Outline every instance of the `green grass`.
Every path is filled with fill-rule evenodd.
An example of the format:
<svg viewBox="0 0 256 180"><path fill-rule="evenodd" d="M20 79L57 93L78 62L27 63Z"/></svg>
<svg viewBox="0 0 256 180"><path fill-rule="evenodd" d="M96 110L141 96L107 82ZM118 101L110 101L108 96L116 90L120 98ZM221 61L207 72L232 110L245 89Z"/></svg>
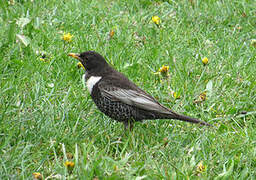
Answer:
<svg viewBox="0 0 256 180"><path fill-rule="evenodd" d="M0 10L0 72L0 179L31 179L34 172L40 172L44 178L55 177L75 179L91 178L106 179L215 179L254 179L256 175L256 83L255 79L256 59L256 49L251 43L251 39L256 39L255 2L250 0L204 1L195 0L167 1L127 1L123 0L113 1L37 1L21 0L11 4L2 0ZM81 52L93 49L101 54L118 70L122 72L138 85L158 99L160 102L178 112L199 118L212 124L217 128L208 128L172 120L148 121L136 123L133 132L124 132L123 125L112 120L102 114L93 103L86 88L81 84L82 69L77 69L75 61L66 55L71 52ZM170 65L170 79L165 79L153 74L163 65ZM61 39L63 32L69 32L74 36L69 44ZM205 90L207 95L206 100L198 104L193 103ZM154 14L161 18L160 27L156 26L150 19ZM63 165L66 160L74 162L75 166L72 172ZM197 172L197 166L201 161L206 169L201 172ZM172 97L171 89L181 96L180 100ZM201 61L204 56L210 61L205 67ZM48 62L39 61L44 53ZM111 39L109 34L112 29L115 33ZM18 35L25 35L25 39L19 39ZM247 114L241 114L245 110Z"/></svg>

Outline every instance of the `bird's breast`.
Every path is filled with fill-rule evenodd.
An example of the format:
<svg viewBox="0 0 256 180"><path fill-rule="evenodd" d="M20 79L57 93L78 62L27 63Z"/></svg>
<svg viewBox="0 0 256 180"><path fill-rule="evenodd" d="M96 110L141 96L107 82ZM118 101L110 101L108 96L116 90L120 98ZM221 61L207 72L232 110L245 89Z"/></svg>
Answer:
<svg viewBox="0 0 256 180"><path fill-rule="evenodd" d="M100 76L90 76L86 81L86 85L91 95L94 85L100 81L102 77Z"/></svg>

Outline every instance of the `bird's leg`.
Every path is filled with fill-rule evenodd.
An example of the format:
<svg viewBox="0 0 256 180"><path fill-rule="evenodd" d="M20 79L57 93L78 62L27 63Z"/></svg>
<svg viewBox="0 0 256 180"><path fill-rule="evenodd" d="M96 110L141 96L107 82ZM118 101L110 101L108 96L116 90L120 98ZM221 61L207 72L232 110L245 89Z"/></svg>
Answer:
<svg viewBox="0 0 256 180"><path fill-rule="evenodd" d="M129 129L131 132L133 128L133 122L129 121L124 121L124 126L125 130Z"/></svg>
<svg viewBox="0 0 256 180"><path fill-rule="evenodd" d="M126 131L128 127L128 122L125 121L123 122L124 126L124 130Z"/></svg>
<svg viewBox="0 0 256 180"><path fill-rule="evenodd" d="M134 130L133 129L133 122L130 122L129 125L130 131Z"/></svg>

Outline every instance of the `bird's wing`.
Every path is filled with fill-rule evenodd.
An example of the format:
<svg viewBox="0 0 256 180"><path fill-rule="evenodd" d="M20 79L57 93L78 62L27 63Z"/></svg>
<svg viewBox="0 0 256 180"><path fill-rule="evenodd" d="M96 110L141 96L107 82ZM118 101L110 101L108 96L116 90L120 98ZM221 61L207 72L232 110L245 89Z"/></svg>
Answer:
<svg viewBox="0 0 256 180"><path fill-rule="evenodd" d="M128 89L116 88L118 87L112 88L114 87L109 88L101 86L99 86L102 96L113 99L113 100L120 101L126 104L136 107L146 110L169 114L170 112L170 110L159 103L151 96L147 94L143 91L139 92L134 90Z"/></svg>

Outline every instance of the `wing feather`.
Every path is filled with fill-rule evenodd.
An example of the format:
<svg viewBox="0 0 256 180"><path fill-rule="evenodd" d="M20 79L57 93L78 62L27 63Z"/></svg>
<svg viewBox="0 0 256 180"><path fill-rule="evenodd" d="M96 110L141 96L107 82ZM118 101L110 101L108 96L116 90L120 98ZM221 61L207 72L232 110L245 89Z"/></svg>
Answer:
<svg viewBox="0 0 256 180"><path fill-rule="evenodd" d="M102 86L100 91L102 95L102 96L113 99L119 101L120 101L126 104L140 108L146 110L154 111L163 113L170 114L170 110L159 103L151 96L147 94L143 91L144 92L139 92L134 90L117 88L102 88Z"/></svg>

